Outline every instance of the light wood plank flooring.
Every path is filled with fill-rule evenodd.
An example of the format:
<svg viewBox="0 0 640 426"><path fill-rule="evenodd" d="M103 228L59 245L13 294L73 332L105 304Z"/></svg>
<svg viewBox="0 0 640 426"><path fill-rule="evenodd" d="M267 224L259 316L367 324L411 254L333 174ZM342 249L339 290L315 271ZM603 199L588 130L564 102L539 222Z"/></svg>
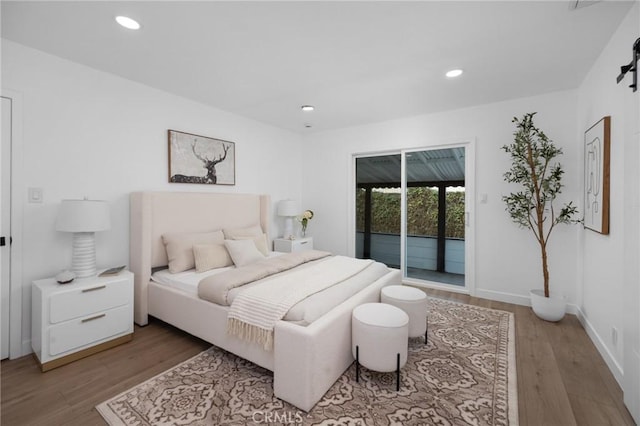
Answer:
<svg viewBox="0 0 640 426"><path fill-rule="evenodd" d="M152 320L145 328L136 327L133 341L117 347L42 374L31 355L12 361L1 361L1 424L14 426L25 425L104 425L102 419L93 406L195 355L211 345L159 321ZM520 424L524 426L616 425L634 425L633 421L623 404L621 390L575 316L569 315L559 323L548 323L537 319L529 308L441 291L427 290L428 295L515 313L519 410Z"/></svg>

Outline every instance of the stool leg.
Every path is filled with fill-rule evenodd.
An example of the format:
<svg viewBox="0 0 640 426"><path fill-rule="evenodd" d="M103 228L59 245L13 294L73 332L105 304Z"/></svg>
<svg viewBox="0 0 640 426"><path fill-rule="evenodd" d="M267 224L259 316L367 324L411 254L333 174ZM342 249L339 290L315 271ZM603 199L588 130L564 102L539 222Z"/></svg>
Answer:
<svg viewBox="0 0 640 426"><path fill-rule="evenodd" d="M356 382L359 382L359 347L360 346L356 345Z"/></svg>
<svg viewBox="0 0 640 426"><path fill-rule="evenodd" d="M425 344L427 344L428 340L428 316L426 322L425 340Z"/></svg>
<svg viewBox="0 0 640 426"><path fill-rule="evenodd" d="M397 378L397 385L396 390L399 391L400 389L400 353L398 353L397 356L397 372L396 370Z"/></svg>

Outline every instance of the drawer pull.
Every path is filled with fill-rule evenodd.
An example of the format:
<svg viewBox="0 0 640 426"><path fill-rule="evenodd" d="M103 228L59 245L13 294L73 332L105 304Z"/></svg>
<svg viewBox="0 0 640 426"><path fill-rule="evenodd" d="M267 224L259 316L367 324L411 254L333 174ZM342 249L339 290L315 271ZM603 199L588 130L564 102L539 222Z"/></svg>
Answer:
<svg viewBox="0 0 640 426"><path fill-rule="evenodd" d="M84 319L81 320L82 323L84 323L98 319L106 316L106 314L102 313L104 314L96 315L96 316Z"/></svg>
<svg viewBox="0 0 640 426"><path fill-rule="evenodd" d="M300 242L300 245L303 245L308 243L308 241L307 241Z"/></svg>
<svg viewBox="0 0 640 426"><path fill-rule="evenodd" d="M106 288L106 285L100 285L102 286L92 287L94 288L82 289L82 293L89 292Z"/></svg>

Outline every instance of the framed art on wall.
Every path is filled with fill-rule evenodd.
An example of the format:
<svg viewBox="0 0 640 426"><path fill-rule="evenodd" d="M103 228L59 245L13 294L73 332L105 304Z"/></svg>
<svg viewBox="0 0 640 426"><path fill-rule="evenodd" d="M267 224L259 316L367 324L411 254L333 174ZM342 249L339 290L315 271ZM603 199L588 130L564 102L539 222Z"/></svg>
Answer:
<svg viewBox="0 0 640 426"><path fill-rule="evenodd" d="M169 182L176 183L195 183L204 184L235 185L235 143L218 139L172 130L168 130L169 164Z"/></svg>
<svg viewBox="0 0 640 426"><path fill-rule="evenodd" d="M585 180L584 185L584 227L605 235L609 233L609 210L610 160L610 116L605 116L585 132L584 159Z"/></svg>

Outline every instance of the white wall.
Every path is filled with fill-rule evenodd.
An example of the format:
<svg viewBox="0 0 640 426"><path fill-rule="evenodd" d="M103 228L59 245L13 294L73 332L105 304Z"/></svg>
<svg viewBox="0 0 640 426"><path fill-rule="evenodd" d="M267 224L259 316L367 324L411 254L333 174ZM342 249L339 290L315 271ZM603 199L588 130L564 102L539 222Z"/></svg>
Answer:
<svg viewBox="0 0 640 426"><path fill-rule="evenodd" d="M620 85L615 82L621 66L631 61L632 45L640 33L639 6L636 2L578 89L578 143L579 163L582 168L583 155L584 131L606 115L611 116L610 203L610 235L603 235L587 230L579 230L579 306L585 327L598 347L618 380L622 378L624 314L630 310L638 312L639 261L638 198L640 175L638 171L640 118L638 107L639 92L633 93L628 86L632 82L630 73ZM618 331L618 343L614 344L611 331L614 326ZM636 319L636 352L638 343L637 336L638 332ZM627 300L632 304L624 309Z"/></svg>
<svg viewBox="0 0 640 426"><path fill-rule="evenodd" d="M515 189L503 181L502 175L510 165L509 157L499 148L512 141L515 126L510 120L515 116L520 117L527 112L537 111L536 124L565 151L560 160L566 172L564 179L565 187L561 201L578 200L581 177L577 169L576 120L576 91L568 91L492 104L477 107L407 118L306 136L303 157L303 207L313 209L315 216L309 228L316 247L339 253L350 253L349 214L349 186L352 181L351 158L353 154L405 148L427 147L448 142L476 141L476 196L487 193L487 204L476 203L476 258L475 283L478 295L526 304L529 289L542 287L541 264L538 245L530 231L520 229L510 221L500 197ZM578 226L556 227L549 246L551 283L552 288L565 294L571 303L575 302L575 276Z"/></svg>
<svg viewBox="0 0 640 426"><path fill-rule="evenodd" d="M87 197L107 200L111 206L112 230L96 234L98 267L128 264L129 232L128 193L141 190L204 191L243 193L269 193L274 205L283 198L300 199L301 189L300 148L298 135L247 119L34 50L2 39L2 88L18 92L22 97L23 135L21 145L23 163L13 165L21 170L22 181L15 188L23 205L22 230L23 334L24 342L30 338L30 289L32 280L48 277L71 265L71 234L57 233L54 228L56 213L61 199ZM167 183L167 129L174 129L236 142L236 186L211 186ZM44 190L44 202L40 205L27 203L28 187L38 187ZM280 219L273 214L271 237L279 234Z"/></svg>

